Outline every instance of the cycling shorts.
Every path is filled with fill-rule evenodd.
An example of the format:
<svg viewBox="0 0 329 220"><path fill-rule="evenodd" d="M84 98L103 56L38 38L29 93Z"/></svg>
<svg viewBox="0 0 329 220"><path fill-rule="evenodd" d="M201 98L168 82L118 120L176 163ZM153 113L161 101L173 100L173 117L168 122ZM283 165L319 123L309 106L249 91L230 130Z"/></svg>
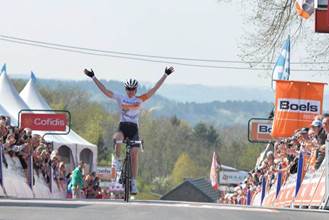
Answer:
<svg viewBox="0 0 329 220"><path fill-rule="evenodd" d="M139 140L138 127L138 125L134 123L128 122L120 122L118 131L123 133L124 139L135 140ZM138 147L141 145L137 144L130 147Z"/></svg>

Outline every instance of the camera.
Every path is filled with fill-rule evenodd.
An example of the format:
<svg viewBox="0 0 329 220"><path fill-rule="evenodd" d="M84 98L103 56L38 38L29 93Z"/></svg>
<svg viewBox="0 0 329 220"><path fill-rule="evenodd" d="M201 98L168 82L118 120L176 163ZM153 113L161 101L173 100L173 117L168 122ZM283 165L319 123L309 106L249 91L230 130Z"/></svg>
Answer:
<svg viewBox="0 0 329 220"><path fill-rule="evenodd" d="M31 138L32 137L26 134L24 134L23 137L24 140L27 140Z"/></svg>
<svg viewBox="0 0 329 220"><path fill-rule="evenodd" d="M23 138L25 141L32 138L33 137L24 130L24 133Z"/></svg>

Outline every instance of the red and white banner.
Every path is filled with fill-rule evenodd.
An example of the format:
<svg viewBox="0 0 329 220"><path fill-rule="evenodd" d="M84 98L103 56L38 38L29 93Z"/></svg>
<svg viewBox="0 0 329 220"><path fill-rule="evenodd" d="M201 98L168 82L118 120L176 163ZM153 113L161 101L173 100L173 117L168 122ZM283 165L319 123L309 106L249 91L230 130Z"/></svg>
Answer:
<svg viewBox="0 0 329 220"><path fill-rule="evenodd" d="M33 130L42 131L66 131L68 123L67 116L68 115L63 113L55 114L46 114L26 113L22 113L20 116L20 120L21 122L20 127L23 128L29 128Z"/></svg>
<svg viewBox="0 0 329 220"><path fill-rule="evenodd" d="M324 83L305 82L299 81L277 80L276 83L276 93L275 114L272 129L272 136L275 138L289 137L293 135L294 131L303 127L310 127L310 125L316 115L322 114L323 101Z"/></svg>
<svg viewBox="0 0 329 220"><path fill-rule="evenodd" d="M218 181L218 174L217 169L219 166L217 162L217 156L215 152L214 151L213 155L211 167L210 172L210 176L211 184L213 188L213 189L217 191L219 186Z"/></svg>

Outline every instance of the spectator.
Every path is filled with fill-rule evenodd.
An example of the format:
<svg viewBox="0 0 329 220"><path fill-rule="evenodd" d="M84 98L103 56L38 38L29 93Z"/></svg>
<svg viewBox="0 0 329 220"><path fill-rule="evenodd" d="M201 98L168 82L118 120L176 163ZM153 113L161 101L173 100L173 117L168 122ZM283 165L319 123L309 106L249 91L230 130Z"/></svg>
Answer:
<svg viewBox="0 0 329 220"><path fill-rule="evenodd" d="M326 147L327 146L323 145L319 148L319 151L317 153L315 165L314 167L316 171L319 167L320 167L325 157L325 153Z"/></svg>
<svg viewBox="0 0 329 220"><path fill-rule="evenodd" d="M91 173L85 176L84 181L85 185L84 186L84 191L87 199L88 198L95 198L96 193L95 195L94 185L94 181L96 177L96 173L94 172Z"/></svg>
<svg viewBox="0 0 329 220"><path fill-rule="evenodd" d="M320 120L314 120L311 125L314 132L311 136L311 138L315 143L319 143L321 142L320 133L321 133L323 129L322 128L322 121Z"/></svg>
<svg viewBox="0 0 329 220"><path fill-rule="evenodd" d="M329 129L329 115L327 116L325 116L322 121L322 128L320 132L319 133L319 142L321 145L325 144L326 140L328 139Z"/></svg>
<svg viewBox="0 0 329 220"><path fill-rule="evenodd" d="M65 164L62 160L59 164L59 184L62 191L65 191L66 189L66 173Z"/></svg>
<svg viewBox="0 0 329 220"><path fill-rule="evenodd" d="M8 167L8 164L4 155L5 154L4 145L6 139L5 138L8 132L6 127L5 125L6 123L2 117L1 115L0 118L1 116L0 121L0 146L3 150L2 151L2 155L1 155L3 159L3 165L4 163L5 167Z"/></svg>
<svg viewBox="0 0 329 220"><path fill-rule="evenodd" d="M83 175L82 175L84 167L84 162L82 161L80 161L78 167L75 168L72 173L71 188L72 186L72 198L74 199L81 198L81 191L83 188Z"/></svg>

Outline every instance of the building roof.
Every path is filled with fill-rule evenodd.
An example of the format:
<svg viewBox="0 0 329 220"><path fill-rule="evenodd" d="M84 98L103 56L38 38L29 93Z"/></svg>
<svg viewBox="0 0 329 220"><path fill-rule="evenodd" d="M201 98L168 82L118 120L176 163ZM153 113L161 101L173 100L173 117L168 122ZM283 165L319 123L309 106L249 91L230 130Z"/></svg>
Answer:
<svg viewBox="0 0 329 220"><path fill-rule="evenodd" d="M196 179L190 179L186 180L164 195L159 199L164 200L172 200L189 201L188 199L192 199L190 198L181 198L182 196L181 192L188 190L186 189L191 187L195 190L194 191L199 193L203 197L201 202L216 202L218 197L218 192L214 191L209 181L203 178L200 178ZM199 196L198 200L202 199ZM197 201L193 199L190 201ZM191 197L191 195L188 196Z"/></svg>
<svg viewBox="0 0 329 220"><path fill-rule="evenodd" d="M210 181L207 180L203 178L198 178L200 179L195 179L187 180L204 194L208 197L212 199L213 201L217 201L218 196L218 192L215 191L212 187Z"/></svg>

